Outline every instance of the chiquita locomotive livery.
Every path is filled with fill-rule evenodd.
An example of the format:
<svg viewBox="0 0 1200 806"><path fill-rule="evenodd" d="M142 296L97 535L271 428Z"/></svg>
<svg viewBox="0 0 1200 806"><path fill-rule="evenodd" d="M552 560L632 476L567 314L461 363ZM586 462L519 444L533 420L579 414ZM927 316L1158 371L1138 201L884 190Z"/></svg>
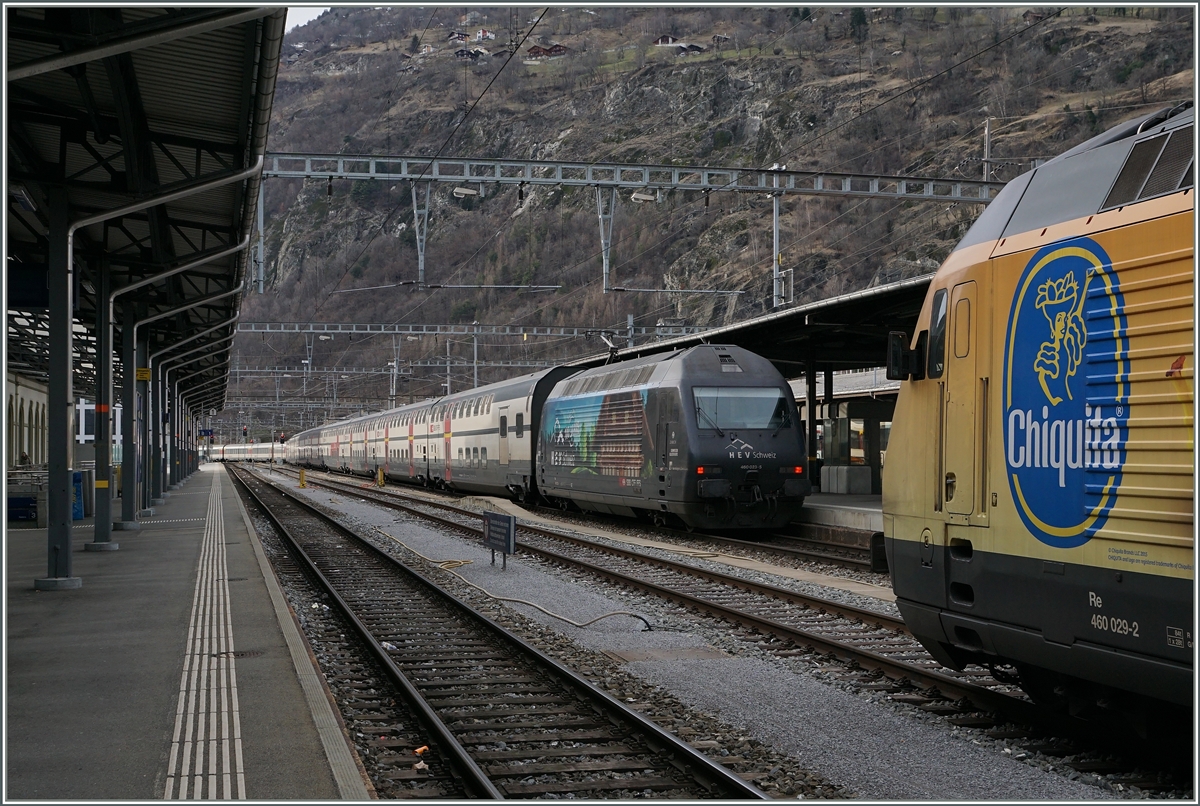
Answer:
<svg viewBox="0 0 1200 806"><path fill-rule="evenodd" d="M793 520L811 490L805 448L794 399L785 380L768 361L736 346L704 345L648 356L588 370L565 365L432 400L311 429L292 437L286 445L286 462L367 475L382 470L387 479L526 500L539 498L584 509L713 529L774 528Z"/></svg>
<svg viewBox="0 0 1200 806"><path fill-rule="evenodd" d="M884 483L884 531L897 603L913 634L944 664L958 669L968 663L1015 666L1022 686L1037 701L1089 718L1111 713L1190 717L1193 700L1194 268L1193 113L1190 103L1112 129L1007 184L940 268L932 283L913 339L892 337L888 376L902 379L889 448Z"/></svg>

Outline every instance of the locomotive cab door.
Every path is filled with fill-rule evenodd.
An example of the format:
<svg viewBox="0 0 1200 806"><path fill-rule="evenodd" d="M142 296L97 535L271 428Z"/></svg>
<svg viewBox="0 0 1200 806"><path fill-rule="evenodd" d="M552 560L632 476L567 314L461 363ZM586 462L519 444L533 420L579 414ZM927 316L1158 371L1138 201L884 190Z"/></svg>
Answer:
<svg viewBox="0 0 1200 806"><path fill-rule="evenodd" d="M976 447L979 436L976 432L976 420L977 398L976 358L978 354L978 307L976 303L976 283L972 281L954 286L950 296L946 337L946 365L944 383L941 485L947 522L966 524L976 505Z"/></svg>
<svg viewBox="0 0 1200 806"><path fill-rule="evenodd" d="M946 547L945 562L946 606L951 611L986 614L989 600L988 592L993 589L983 555L973 551L985 533L976 532L975 527L988 527L988 497L986 477L989 389L989 318L976 283L969 281L954 286L950 293L945 341L945 373L943 377L941 475L939 492L942 496ZM977 648L973 639L962 646L969 649Z"/></svg>

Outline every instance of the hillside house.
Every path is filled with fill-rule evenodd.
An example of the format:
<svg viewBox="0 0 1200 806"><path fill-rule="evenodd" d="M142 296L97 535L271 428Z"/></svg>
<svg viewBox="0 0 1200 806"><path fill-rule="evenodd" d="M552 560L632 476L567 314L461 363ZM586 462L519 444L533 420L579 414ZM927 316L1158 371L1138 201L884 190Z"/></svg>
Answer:
<svg viewBox="0 0 1200 806"><path fill-rule="evenodd" d="M695 55L705 51L705 47L695 44L687 44L685 45L678 45L676 51L676 56L682 56Z"/></svg>
<svg viewBox="0 0 1200 806"><path fill-rule="evenodd" d="M566 46L555 43L546 49L548 56L553 57L566 55L569 50Z"/></svg>
<svg viewBox="0 0 1200 806"><path fill-rule="evenodd" d="M464 42L468 41L468 35L466 32L458 31L452 31L447 38L447 42Z"/></svg>
<svg viewBox="0 0 1200 806"><path fill-rule="evenodd" d="M1021 16L1028 26L1041 21L1045 18L1045 14L1036 11L1031 9L1027 11Z"/></svg>
<svg viewBox="0 0 1200 806"><path fill-rule="evenodd" d="M480 29L476 32L475 41L480 42L487 40L493 40L497 37L494 32L487 29Z"/></svg>
<svg viewBox="0 0 1200 806"><path fill-rule="evenodd" d="M674 45L678 42L677 38L668 34L665 34L655 39L653 44L656 46L669 46Z"/></svg>
<svg viewBox="0 0 1200 806"><path fill-rule="evenodd" d="M539 45L533 45L527 49L527 57L535 59L546 58L550 55L547 49Z"/></svg>
<svg viewBox="0 0 1200 806"><path fill-rule="evenodd" d="M430 54L434 52L435 48L430 44L425 44L421 46L420 53L423 54Z"/></svg>
<svg viewBox="0 0 1200 806"><path fill-rule="evenodd" d="M730 41L730 37L725 35L716 34L712 36L711 40L714 47L723 47Z"/></svg>

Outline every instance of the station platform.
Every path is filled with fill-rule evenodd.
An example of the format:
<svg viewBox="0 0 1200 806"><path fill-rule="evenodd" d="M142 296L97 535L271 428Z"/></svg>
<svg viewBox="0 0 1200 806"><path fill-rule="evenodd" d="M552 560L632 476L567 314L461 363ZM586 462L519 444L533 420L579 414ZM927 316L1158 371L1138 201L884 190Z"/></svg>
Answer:
<svg viewBox="0 0 1200 806"><path fill-rule="evenodd" d="M72 532L72 575L83 581L76 590L37 591L33 582L47 571L47 531L39 528L6 528L6 800L195 799L224 798L266 800L366 800L372 797L298 629L230 479L221 465L205 464L133 531L112 532L117 551L85 551L94 534L90 523L77 521Z"/></svg>
<svg viewBox="0 0 1200 806"><path fill-rule="evenodd" d="M803 507L797 521L802 522L874 532L883 532L882 504L881 495L864 495L821 493L813 493L805 499Z"/></svg>

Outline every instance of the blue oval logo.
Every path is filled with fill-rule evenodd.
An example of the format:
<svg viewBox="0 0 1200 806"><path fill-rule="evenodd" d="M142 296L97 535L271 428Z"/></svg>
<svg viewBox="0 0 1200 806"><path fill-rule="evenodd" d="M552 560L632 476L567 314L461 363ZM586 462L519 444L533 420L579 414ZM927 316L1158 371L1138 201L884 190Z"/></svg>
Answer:
<svg viewBox="0 0 1200 806"><path fill-rule="evenodd" d="M1022 272L1009 314L1003 383L1005 454L1010 491L1024 524L1041 543L1058 548L1074 548L1087 542L1104 524L1117 499L1125 457L1129 413L1128 346L1123 299L1116 274L1105 251L1091 239L1081 238L1049 246L1037 252Z"/></svg>

